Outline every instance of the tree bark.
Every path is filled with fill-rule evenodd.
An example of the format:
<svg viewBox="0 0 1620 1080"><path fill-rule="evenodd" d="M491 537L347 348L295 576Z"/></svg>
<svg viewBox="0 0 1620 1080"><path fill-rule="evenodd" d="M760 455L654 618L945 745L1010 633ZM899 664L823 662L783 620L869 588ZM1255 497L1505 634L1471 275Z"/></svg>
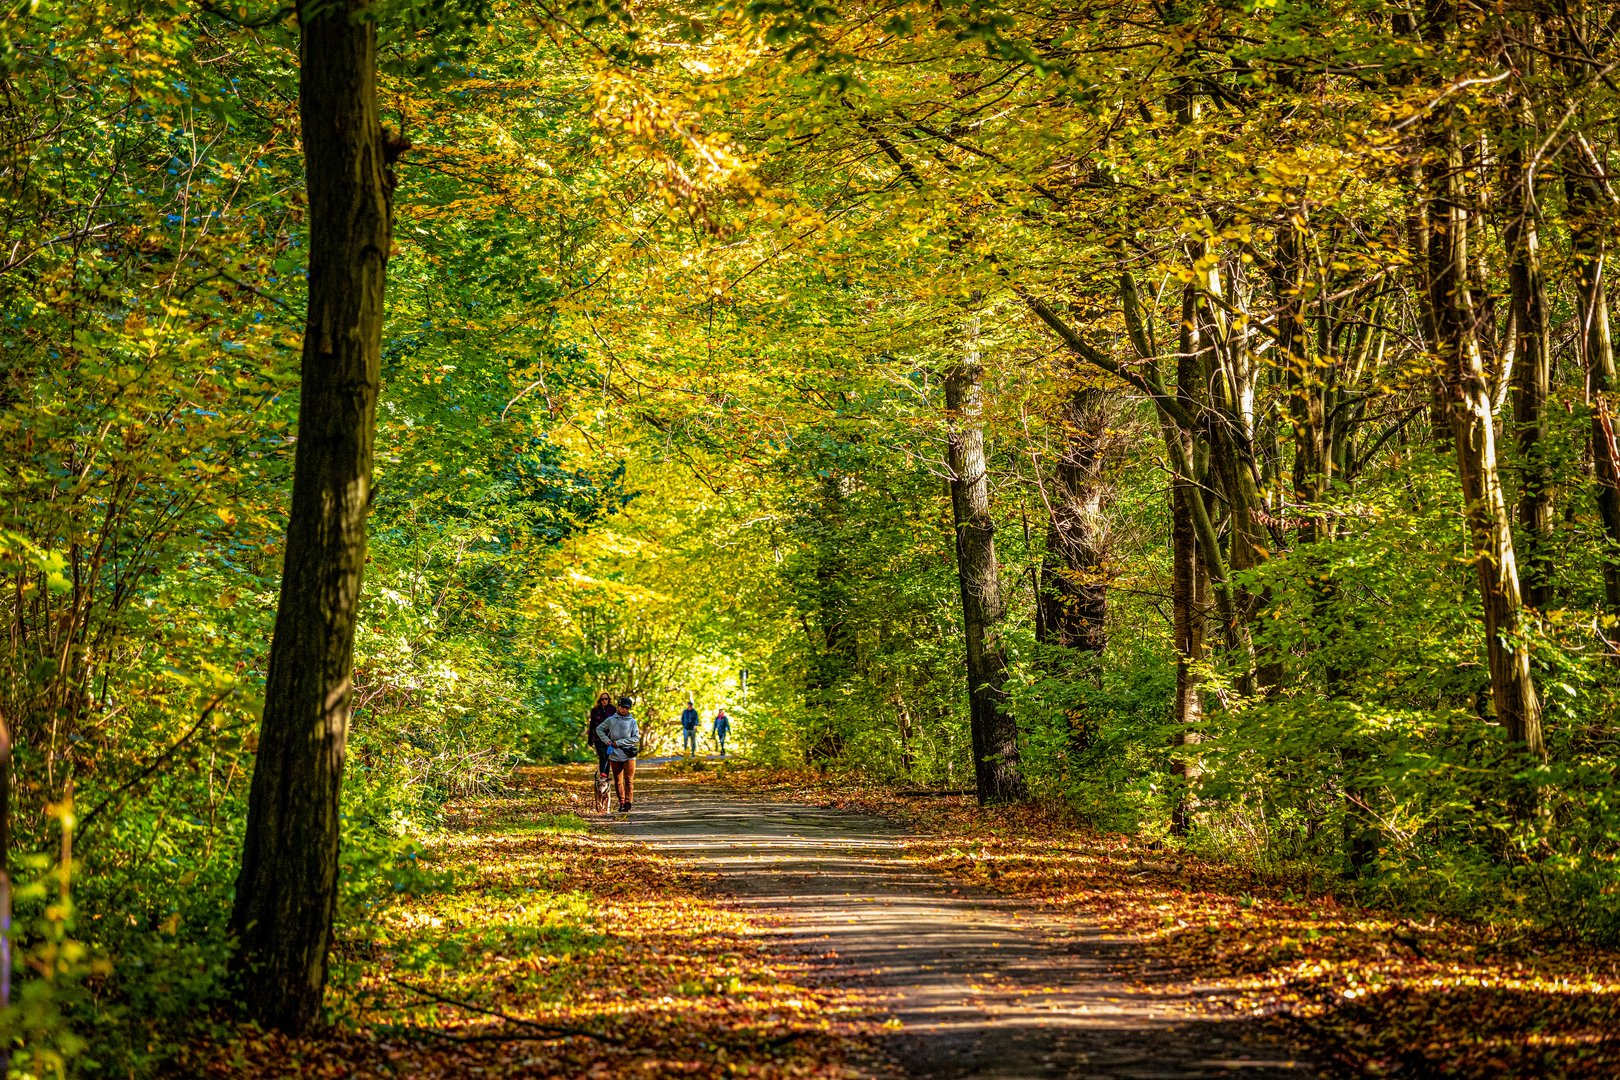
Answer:
<svg viewBox="0 0 1620 1080"><path fill-rule="evenodd" d="M963 361L952 368L945 380L948 425L947 462L956 538L956 551L966 639L966 662L977 795L982 805L1024 799L1027 791L1020 767L1016 726L1006 703L1007 662L1000 637L1005 611L994 544L994 526L990 511L982 423L982 367L975 343L971 341Z"/></svg>
<svg viewBox="0 0 1620 1080"><path fill-rule="evenodd" d="M305 1L298 10L302 33L300 103L309 206L309 293L303 349L298 439L282 582L232 924L237 946L235 964L246 1009L260 1024L290 1032L305 1031L319 1019L338 892L339 800L350 710L353 644L365 557L386 267L390 246L391 152L381 128L375 91L376 35L367 0Z"/></svg>
<svg viewBox="0 0 1620 1080"><path fill-rule="evenodd" d="M1249 306L1239 289L1226 289L1219 262L1203 272L1197 303L1198 341L1203 353L1202 368L1208 399L1205 414L1212 477L1224 497L1229 534L1226 561L1229 571L1241 572L1258 566L1269 558L1269 539L1257 516L1260 502L1254 453L1252 370L1247 367L1250 350L1238 328L1217 301L1233 304L1240 312ZM1261 598L1249 594L1246 588L1236 588L1235 611L1238 621L1227 633L1229 648L1247 648L1248 624L1258 610ZM1215 258L1213 246L1205 242L1199 246L1197 263Z"/></svg>
<svg viewBox="0 0 1620 1080"><path fill-rule="evenodd" d="M1287 221L1278 228L1276 264L1273 273L1278 351L1288 390L1287 409L1292 428L1294 451L1292 474L1293 499L1298 506L1314 506L1325 493L1330 462L1326 444L1326 409L1323 381L1316 376L1309 351L1309 338L1304 309L1304 262L1296 227ZM1314 510L1301 518L1299 542L1309 544L1321 538L1325 522Z"/></svg>
<svg viewBox="0 0 1620 1080"><path fill-rule="evenodd" d="M1172 774L1178 778L1182 788L1171 811L1171 832L1181 837L1191 832L1196 801L1193 791L1200 771L1197 761L1186 748L1195 746L1201 738L1196 726L1203 720L1203 693L1198 665L1203 662L1205 606L1191 500L1202 497L1195 484L1179 476L1172 482L1171 497L1172 525L1172 623L1176 662L1176 678L1173 708L1177 745L1183 748L1183 755L1172 764Z"/></svg>
<svg viewBox="0 0 1620 1080"><path fill-rule="evenodd" d="M1064 648L1100 654L1106 646L1107 587L1104 578L1109 536L1105 516L1110 493L1103 471L1107 423L1106 392L1091 386L1074 391L1063 408L1063 453L1054 470L1046 549L1041 566L1037 625L1041 641Z"/></svg>
<svg viewBox="0 0 1620 1080"><path fill-rule="evenodd" d="M1223 646L1241 663L1233 687L1244 697L1254 694L1256 668L1249 623L1258 611L1260 599L1232 580L1232 572L1252 569L1267 557L1264 532L1256 516L1258 503L1244 372L1240 371L1230 322L1215 301L1223 297L1222 277L1211 244L1202 241L1187 252L1195 266L1206 266L1196 283L1183 290L1183 343L1188 347L1178 362L1178 392L1186 409L1198 417L1192 444L1195 466L1190 474L1202 485L1192 506L1202 570L1214 586ZM1223 554L1220 511L1224 506L1227 538ZM1218 500L1204 497L1211 484L1218 489Z"/></svg>
<svg viewBox="0 0 1620 1080"><path fill-rule="evenodd" d="M1062 412L1063 451L1054 470L1049 506L1047 535L1036 596L1036 632L1040 643L1096 657L1106 648L1108 530L1106 512L1113 493L1103 473L1108 436L1108 394L1097 386L1076 389L1065 401ZM1077 752L1089 749L1096 735L1085 708L1077 705L1065 709L1070 747Z"/></svg>
<svg viewBox="0 0 1620 1080"><path fill-rule="evenodd" d="M1171 488L1172 562L1172 625L1176 662L1176 682L1172 716L1176 726L1175 743L1184 750L1172 765L1172 773L1181 783L1171 814L1171 833L1182 837L1193 829L1196 801L1195 788L1201 767L1189 748L1201 741L1197 726L1203 720L1203 689L1199 668L1204 658L1208 579L1200 558L1199 515L1207 517L1199 484L1195 435L1166 420L1162 428L1175 470ZM1201 413L1206 382L1198 327L1196 293L1190 285L1184 290L1176 388L1177 399L1189 414Z"/></svg>
<svg viewBox="0 0 1620 1080"><path fill-rule="evenodd" d="M1510 520L1498 470L1492 407L1476 327L1477 315L1468 282L1467 243L1470 209L1457 116L1450 107L1439 107L1430 118L1425 174L1429 224L1427 275L1428 306L1439 360L1438 397L1444 404L1451 429L1481 594L1493 701L1498 720L1510 741L1538 758L1544 757L1539 700L1535 692L1528 650L1521 637L1525 620ZM1451 0L1430 0L1428 38L1442 47L1457 14Z"/></svg>

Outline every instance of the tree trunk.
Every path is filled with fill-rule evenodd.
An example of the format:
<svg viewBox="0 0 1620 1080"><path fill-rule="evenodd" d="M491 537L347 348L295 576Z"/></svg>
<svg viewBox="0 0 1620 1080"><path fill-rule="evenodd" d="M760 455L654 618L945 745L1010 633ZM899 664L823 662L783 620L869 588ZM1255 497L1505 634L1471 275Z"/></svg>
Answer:
<svg viewBox="0 0 1620 1080"><path fill-rule="evenodd" d="M1047 537L1036 598L1036 638L1044 644L1098 657L1106 647L1108 529L1105 515L1112 493L1103 473L1108 425L1108 395L1101 388L1085 387L1072 392L1063 409L1063 453L1056 465L1049 505ZM1095 739L1095 727L1082 706L1065 709L1069 743L1076 752L1088 749Z"/></svg>
<svg viewBox="0 0 1620 1080"><path fill-rule="evenodd" d="M1448 412L1481 593L1493 700L1498 720L1510 740L1536 757L1544 757L1539 702L1534 688L1528 650L1522 639L1524 615L1509 516L1498 471L1492 407L1476 330L1476 313L1468 283L1467 240L1470 206L1463 179L1464 161L1454 111L1441 107L1432 115L1425 169L1429 220L1427 300L1440 364L1438 393ZM1450 0L1431 0L1429 36L1441 44L1456 15Z"/></svg>
<svg viewBox="0 0 1620 1080"><path fill-rule="evenodd" d="M1178 476L1172 483L1171 498L1172 522L1172 621L1176 657L1176 683L1173 709L1177 744L1184 748L1196 745L1201 737L1195 727L1203 720L1202 688L1198 665L1204 660L1204 599L1191 500L1202 496L1193 482ZM1171 814L1171 832L1177 836L1191 832L1195 800L1192 790L1197 780L1200 767L1188 751L1171 766L1182 786Z"/></svg>
<svg viewBox="0 0 1620 1080"><path fill-rule="evenodd" d="M966 640L966 661L977 794L982 804L1020 800L1027 794L1020 767L1016 727L1008 708L1004 687L1008 673L1000 635L1005 612L994 545L994 527L990 512L982 424L982 368L975 343L971 343L963 361L951 369L945 381L948 434L947 459Z"/></svg>
<svg viewBox="0 0 1620 1080"><path fill-rule="evenodd" d="M1276 268L1273 273L1279 365L1283 367L1288 392L1287 409L1292 428L1294 451L1292 475L1293 499L1297 506L1314 506L1325 493L1330 462L1326 444L1326 407L1323 381L1316 375L1309 348L1303 298L1305 288L1304 264L1297 231L1292 223L1285 223L1278 228ZM1321 538L1325 522L1314 510L1301 516L1300 543L1311 543Z"/></svg>
<svg viewBox="0 0 1620 1080"><path fill-rule="evenodd" d="M1253 406L1253 372L1247 368L1251 352L1243 332L1218 301L1233 305L1238 311L1248 311L1247 291L1236 277L1225 276L1234 286L1228 290L1218 261L1202 273L1197 303L1198 340L1203 352L1202 372L1208 392L1207 435L1212 477L1218 485L1226 505L1229 533L1225 566L1234 573L1255 568L1269 558L1269 539L1259 519L1258 469L1254 457ZM1241 587L1234 589L1237 623L1227 629L1229 648L1247 648L1248 625L1258 610L1261 599ZM1199 244L1197 263L1213 260L1216 254L1212 244Z"/></svg>
<svg viewBox="0 0 1620 1080"><path fill-rule="evenodd" d="M339 800L350 708L353 643L365 558L386 265L390 246L391 173L375 95L376 36L366 0L321 3L305 0L299 14L302 30L300 103L309 206L309 284L294 481L282 581L232 923L237 945L235 962L247 1011L262 1024L293 1033L307 1030L320 1016L338 889Z"/></svg>
<svg viewBox="0 0 1620 1080"><path fill-rule="evenodd" d="M1177 665L1174 704L1175 742L1185 751L1172 765L1172 772L1182 784L1171 814L1171 832L1181 837L1192 830L1196 803L1195 788L1200 769L1196 758L1186 749L1201 741L1197 725L1203 720L1203 692L1199 667L1204 658L1207 579L1200 557L1198 518L1203 511L1194 434L1166 420L1162 426L1172 462L1178 463L1171 487L1172 547L1172 626ZM1176 396L1190 413L1196 414L1202 409L1205 381L1201 344L1196 319L1196 293L1191 285L1184 290L1177 373Z"/></svg>
<svg viewBox="0 0 1620 1080"><path fill-rule="evenodd" d="M899 723L898 730L901 748L901 755L903 770L908 777L912 774L915 764L915 759L912 748L912 741L914 733L914 722L905 698L896 690L890 697L895 708Z"/></svg>
<svg viewBox="0 0 1620 1080"><path fill-rule="evenodd" d="M1038 628L1043 642L1070 649L1101 654L1106 645L1107 584L1104 578L1108 539L1105 514L1111 494L1103 475L1107 415L1105 391L1091 387L1075 390L1063 408L1064 451L1054 472L1046 549L1040 573Z"/></svg>
<svg viewBox="0 0 1620 1080"><path fill-rule="evenodd" d="M1193 507L1201 567L1214 587L1223 645L1240 663L1233 688L1245 698L1255 692L1255 661L1249 624L1259 607L1259 598L1232 580L1231 572L1251 569L1266 558L1264 533L1256 517L1258 499L1254 481L1251 432L1230 337L1232 326L1212 300L1223 296L1219 267L1212 265L1201 274L1201 281L1184 289L1182 331L1187 349L1178 362L1178 391L1186 409L1198 418L1193 445L1194 468L1190 474L1202 485ZM1202 242L1188 252L1196 266L1214 257L1211 245ZM1227 542L1222 553L1220 511L1224 506ZM1210 484L1219 489L1219 498L1204 497Z"/></svg>
<svg viewBox="0 0 1620 1080"><path fill-rule="evenodd" d="M1539 253L1539 217L1534 174L1527 165L1525 148L1516 145L1508 154L1506 244L1509 252L1510 320L1512 331L1515 436L1522 464L1522 480L1518 512L1526 549L1523 562L1525 603L1539 611L1546 611L1551 599L1551 554L1549 549L1552 528L1551 471L1543 445L1547 432L1546 408L1550 390L1551 358L1546 284Z"/></svg>

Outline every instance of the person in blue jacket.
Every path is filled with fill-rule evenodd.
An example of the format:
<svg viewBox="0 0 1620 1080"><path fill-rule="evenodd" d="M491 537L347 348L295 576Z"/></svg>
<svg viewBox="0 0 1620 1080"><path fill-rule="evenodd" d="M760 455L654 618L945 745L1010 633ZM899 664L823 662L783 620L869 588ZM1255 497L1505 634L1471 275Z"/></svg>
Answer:
<svg viewBox="0 0 1620 1080"><path fill-rule="evenodd" d="M700 722L700 715L690 698L687 705L680 717L683 733L683 746L688 755L695 755L698 748L698 729Z"/></svg>
<svg viewBox="0 0 1620 1080"><path fill-rule="evenodd" d="M723 758L726 754L726 740L728 736L730 727L730 720L722 706L717 712L713 722L713 734L719 746L720 753Z"/></svg>

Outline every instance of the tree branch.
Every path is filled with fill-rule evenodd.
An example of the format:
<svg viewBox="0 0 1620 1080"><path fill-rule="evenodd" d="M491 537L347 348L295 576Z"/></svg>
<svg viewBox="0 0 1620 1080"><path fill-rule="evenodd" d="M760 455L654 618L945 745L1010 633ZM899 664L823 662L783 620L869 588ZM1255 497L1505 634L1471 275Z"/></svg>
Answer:
<svg viewBox="0 0 1620 1080"><path fill-rule="evenodd" d="M420 1030L426 1035L463 1042L499 1041L505 1039L557 1038L578 1036L616 1045L623 1045L624 1039L581 1028L545 1024L519 1017L515 1017L495 1009L454 998L404 981L389 975L388 981L434 1001L484 1015L495 1017L508 1023L532 1029L536 1034L496 1034L473 1036L457 1036L429 1029L402 1029L407 1031Z"/></svg>
<svg viewBox="0 0 1620 1080"><path fill-rule="evenodd" d="M295 13L296 8L290 5L279 8L268 14L255 18L242 18L218 6L210 0L198 0L198 7L204 12L244 29L259 29L279 23Z"/></svg>
<svg viewBox="0 0 1620 1080"><path fill-rule="evenodd" d="M1034 314L1050 327L1070 351L1080 359L1123 380L1151 398L1159 409L1180 427L1190 430L1197 426L1194 417L1164 387L1110 358L1084 339L1046 304L1017 283L1013 283L1012 288Z"/></svg>
<svg viewBox="0 0 1620 1080"><path fill-rule="evenodd" d="M99 814L131 788L148 777L168 760L194 736L230 692L226 690L215 696L206 706L195 723L179 738L136 775L113 791L78 821L77 828L82 836L84 830Z"/></svg>

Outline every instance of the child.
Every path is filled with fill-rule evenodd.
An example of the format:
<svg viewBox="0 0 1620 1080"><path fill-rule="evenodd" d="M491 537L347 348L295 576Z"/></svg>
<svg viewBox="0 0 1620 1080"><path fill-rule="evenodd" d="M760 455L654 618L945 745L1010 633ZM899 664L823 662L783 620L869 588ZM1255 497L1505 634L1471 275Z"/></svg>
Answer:
<svg viewBox="0 0 1620 1080"><path fill-rule="evenodd" d="M618 798L619 812L628 813L632 809L635 757L639 750L639 727L631 713L633 698L621 695L616 704L616 713L597 726L596 732L602 743L608 747L608 758L612 772L615 792Z"/></svg>

